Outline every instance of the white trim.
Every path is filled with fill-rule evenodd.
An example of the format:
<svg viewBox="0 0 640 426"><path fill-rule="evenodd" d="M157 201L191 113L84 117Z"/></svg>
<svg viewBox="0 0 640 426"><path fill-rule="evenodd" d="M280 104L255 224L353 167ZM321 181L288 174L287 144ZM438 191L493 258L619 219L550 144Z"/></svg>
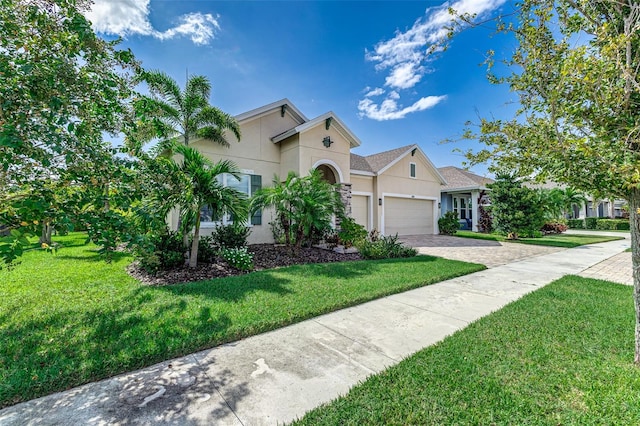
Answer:
<svg viewBox="0 0 640 426"><path fill-rule="evenodd" d="M397 163L415 149L416 150L421 153L423 158L439 180L442 185L447 185L447 181L444 177L435 166L428 157L416 143L407 149L404 153L400 155L395 159L377 172L376 174L380 175Z"/></svg>
<svg viewBox="0 0 640 426"><path fill-rule="evenodd" d="M433 206L434 213L433 216L433 226L434 234L438 232L437 221L438 217L437 212L437 202L439 198L430 196L412 195L406 194L390 193L386 193L384 191L381 195L382 200L382 204L380 233L385 236L385 212L386 204L385 197L394 198L414 199L434 201Z"/></svg>
<svg viewBox="0 0 640 426"><path fill-rule="evenodd" d="M350 172L350 174L354 175L369 176L374 176L376 175L372 172L366 171L362 171L351 169Z"/></svg>
<svg viewBox="0 0 640 426"><path fill-rule="evenodd" d="M319 166L324 164L325 165L329 165L333 167L337 172L338 173L339 181L338 183L345 183L344 178L342 173L339 167L334 161L326 159L322 159L315 162L311 169L315 169Z"/></svg>
<svg viewBox="0 0 640 426"><path fill-rule="evenodd" d="M331 118L331 126L335 126L336 131L342 135L350 143L350 147L353 148L360 146L361 142L357 136L331 111L330 111L311 120L299 125L294 128L272 137L271 139L273 143L277 143L295 134L304 132L319 125L324 124L326 119Z"/></svg>
<svg viewBox="0 0 640 426"><path fill-rule="evenodd" d="M367 231L371 231L374 227L373 224L373 192L356 191L352 191L351 193L353 197L353 195L360 196L364 196L368 197L368 226L366 227Z"/></svg>
<svg viewBox="0 0 640 426"><path fill-rule="evenodd" d="M308 118L296 107L291 102L289 99L285 98L280 100L246 112L239 114L234 117L238 122L257 118L271 112L276 109L280 108L284 105L287 105L286 111L294 118L294 120L301 124L307 122Z"/></svg>
<svg viewBox="0 0 640 426"><path fill-rule="evenodd" d="M441 192L445 192L453 194L453 193L462 192L469 192L475 190L481 191L483 190L487 190L489 189L483 186L470 186L468 187L463 187L447 189L441 189Z"/></svg>

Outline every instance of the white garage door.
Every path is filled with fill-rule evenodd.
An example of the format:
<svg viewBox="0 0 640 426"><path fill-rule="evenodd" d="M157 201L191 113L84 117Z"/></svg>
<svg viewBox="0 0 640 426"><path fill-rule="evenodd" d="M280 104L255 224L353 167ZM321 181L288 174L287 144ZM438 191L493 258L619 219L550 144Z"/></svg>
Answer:
<svg viewBox="0 0 640 426"><path fill-rule="evenodd" d="M369 204L367 196L357 195L352 195L351 202L352 212L352 216L355 221L359 224L363 226L368 230L370 229L368 224L369 216Z"/></svg>
<svg viewBox="0 0 640 426"><path fill-rule="evenodd" d="M402 235L425 234L434 234L433 221L433 201L416 199L385 197L384 217L385 235Z"/></svg>

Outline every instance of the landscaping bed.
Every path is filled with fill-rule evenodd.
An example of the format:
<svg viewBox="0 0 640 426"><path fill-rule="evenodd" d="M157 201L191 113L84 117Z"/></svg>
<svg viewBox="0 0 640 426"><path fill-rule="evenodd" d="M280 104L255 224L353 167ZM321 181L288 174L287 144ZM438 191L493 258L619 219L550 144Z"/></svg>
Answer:
<svg viewBox="0 0 640 426"><path fill-rule="evenodd" d="M270 269L301 264L339 262L361 260L360 253L338 253L334 251L315 247L301 248L294 253L287 247L281 245L267 244L248 245L248 252L253 255L253 260L256 271ZM127 269L128 273L141 282L150 285L161 285L181 283L240 275L248 273L235 268L227 264L223 259L218 257L214 263L200 263L194 268L182 267L162 271L156 274L149 274L136 263L131 264Z"/></svg>

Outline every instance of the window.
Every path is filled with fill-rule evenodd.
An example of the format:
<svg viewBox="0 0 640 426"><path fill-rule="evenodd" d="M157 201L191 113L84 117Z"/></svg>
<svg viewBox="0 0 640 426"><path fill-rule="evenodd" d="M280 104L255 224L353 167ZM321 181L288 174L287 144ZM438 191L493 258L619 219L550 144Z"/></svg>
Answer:
<svg viewBox="0 0 640 426"><path fill-rule="evenodd" d="M242 174L239 179L229 174L224 174L218 177L218 181L225 186L233 188L245 194L249 197L261 188L261 176L249 174ZM211 209L207 206L201 210L201 223L205 226L214 226L220 224L225 225L233 223L233 218L228 214L226 214L222 217L214 217ZM253 215L251 217L249 223L252 225L262 225L262 211L258 211Z"/></svg>
<svg viewBox="0 0 640 426"><path fill-rule="evenodd" d="M416 163L410 163L410 177L415 178L416 176Z"/></svg>
<svg viewBox="0 0 640 426"><path fill-rule="evenodd" d="M468 219L472 219L472 201L470 197L453 197L453 210L458 216L458 218L464 220Z"/></svg>

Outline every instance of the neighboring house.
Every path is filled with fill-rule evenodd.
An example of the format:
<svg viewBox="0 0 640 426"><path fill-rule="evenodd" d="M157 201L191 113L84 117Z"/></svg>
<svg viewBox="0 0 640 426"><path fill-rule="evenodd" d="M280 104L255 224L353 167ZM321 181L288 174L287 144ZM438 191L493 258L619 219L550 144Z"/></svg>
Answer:
<svg viewBox="0 0 640 426"><path fill-rule="evenodd" d="M449 211L453 211L457 214L461 224L461 228L478 232L478 223L479 213L478 209L480 196L483 192L488 190L487 185L493 183L494 179L486 178L457 167L452 166L448 166L437 169L447 182L447 184L441 188L441 215Z"/></svg>
<svg viewBox="0 0 640 426"><path fill-rule="evenodd" d="M365 157L351 154L351 149L360 146L361 141L332 111L310 120L288 100L284 99L236 116L242 135L239 144L231 134L226 135L232 146L227 148L203 139L193 141L191 145L215 162L224 159L234 161L244 173L240 181L230 176L225 177L225 184L233 186L250 196L263 186L270 186L274 177L284 180L290 170L304 177L312 169L321 169L329 182L338 184L348 213L369 230L376 229L385 234L400 234L437 233L437 208L440 195L440 186L447 183L417 144ZM267 210L247 219L252 229L249 243L263 243L274 242L270 224L274 219L272 210ZM229 218L208 218L201 225L204 236L219 224L230 222ZM175 210L168 219L173 229L177 227L178 219Z"/></svg>
<svg viewBox="0 0 640 426"><path fill-rule="evenodd" d="M613 218L620 218L625 217L626 213L623 207L628 204L625 200L619 199L596 199L592 195L586 194L587 202L580 205L574 205L568 215L569 218L582 219L586 217ZM568 186L554 182L547 182L542 184L526 184L529 188L546 189L552 189L557 188L564 189Z"/></svg>

